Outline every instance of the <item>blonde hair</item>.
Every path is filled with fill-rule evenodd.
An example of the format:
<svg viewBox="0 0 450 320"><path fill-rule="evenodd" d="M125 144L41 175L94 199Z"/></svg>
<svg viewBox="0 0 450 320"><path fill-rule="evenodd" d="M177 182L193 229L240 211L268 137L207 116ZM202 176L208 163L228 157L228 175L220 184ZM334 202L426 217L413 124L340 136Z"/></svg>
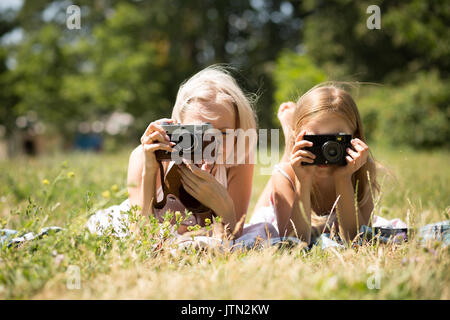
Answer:
<svg viewBox="0 0 450 320"><path fill-rule="evenodd" d="M256 129L256 115L252 107L253 96L246 96L235 80L224 67L217 65L213 65L204 69L193 76L180 86L172 113L172 118L182 123L184 114L193 108L197 108L196 102L209 103L213 102L223 106L235 115L235 123L236 129L240 128L244 130L251 129ZM198 111L205 112L203 109Z"/></svg>
<svg viewBox="0 0 450 320"><path fill-rule="evenodd" d="M361 119L357 106L350 94L345 90L339 87L337 83L325 82L314 87L300 97L296 104L294 115L293 129L288 139L289 142L287 146L288 150L292 150L296 138L305 124L313 118L324 113L333 113L338 115L347 120L353 132L353 138L358 138L363 141L366 142ZM357 200L359 204L363 204L368 201L372 191L379 191L379 187L376 180L376 162L370 152L366 163L352 175L352 182L355 189L358 182L357 193ZM311 224L313 226L325 221L327 217L320 217L315 213L311 213ZM317 201L319 192L316 187L313 187L312 195L313 201ZM296 181L296 186L298 189L299 183L298 178Z"/></svg>
<svg viewBox="0 0 450 320"><path fill-rule="evenodd" d="M239 86L235 80L224 66L216 65L212 65L200 71L185 82L180 86L172 113L172 118L179 122L183 122L185 114L194 110L200 113L208 119L212 119L214 111L209 108L199 108L199 102L205 105L215 106L220 105L234 115L235 119L235 129L240 129L237 134L240 135L252 129L256 133L256 113L254 112L253 105L256 100L256 95L246 95ZM243 163L246 161L252 161L254 154L254 147L255 141L250 140L250 144L245 153L236 155L240 158L236 163Z"/></svg>

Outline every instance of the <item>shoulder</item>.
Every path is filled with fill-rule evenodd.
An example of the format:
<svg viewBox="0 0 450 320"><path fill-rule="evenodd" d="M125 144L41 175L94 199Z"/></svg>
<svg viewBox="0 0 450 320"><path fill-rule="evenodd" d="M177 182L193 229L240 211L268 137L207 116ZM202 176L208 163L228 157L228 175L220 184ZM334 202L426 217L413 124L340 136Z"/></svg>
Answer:
<svg viewBox="0 0 450 320"><path fill-rule="evenodd" d="M274 173L274 175L276 175L279 177L284 177L284 179L288 180L292 183L295 181L296 177L295 173L292 167L289 162L280 162L276 167Z"/></svg>
<svg viewBox="0 0 450 320"><path fill-rule="evenodd" d="M131 153L130 156L130 158L135 158L143 156L143 151L144 153L142 145L138 145Z"/></svg>
<svg viewBox="0 0 450 320"><path fill-rule="evenodd" d="M143 168L145 160L144 159L144 152L142 146L143 145L138 145L131 153L129 159L128 170L128 174L130 175L137 174L141 172Z"/></svg>
<svg viewBox="0 0 450 320"><path fill-rule="evenodd" d="M273 176L273 190L276 192L284 192L288 190L294 190L294 182L296 178L295 174L290 164L286 162L277 165L277 167L274 171Z"/></svg>
<svg viewBox="0 0 450 320"><path fill-rule="evenodd" d="M137 165L141 163L142 165L144 162L144 151L142 145L139 145L132 151L129 157L129 164Z"/></svg>
<svg viewBox="0 0 450 320"><path fill-rule="evenodd" d="M291 179L294 179L295 177L295 173L290 163L288 162L280 162L277 166L283 170L284 172L288 174Z"/></svg>

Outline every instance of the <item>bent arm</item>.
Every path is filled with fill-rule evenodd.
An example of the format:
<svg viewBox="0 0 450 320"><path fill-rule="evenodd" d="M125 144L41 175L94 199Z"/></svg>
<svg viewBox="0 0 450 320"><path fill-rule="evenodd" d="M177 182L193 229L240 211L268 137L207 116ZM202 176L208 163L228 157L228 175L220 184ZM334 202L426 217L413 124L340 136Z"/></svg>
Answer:
<svg viewBox="0 0 450 320"><path fill-rule="evenodd" d="M336 196L341 196L337 206L337 212L339 231L340 234L343 239L350 240L354 238L358 233L360 226L368 224L371 213L373 209L373 202L370 197L362 206L355 205L355 191L351 179L341 179L335 182L336 188Z"/></svg>
<svg viewBox="0 0 450 320"><path fill-rule="evenodd" d="M294 190L290 182L280 172L275 172L273 176L273 191L274 209L277 217L279 232L280 236L295 236L309 244L311 237L311 203L310 199L311 189L311 185L307 183L300 184L300 187L298 191Z"/></svg>
<svg viewBox="0 0 450 320"><path fill-rule="evenodd" d="M138 205L141 209L141 214L147 215L152 213L152 204L156 196L156 180L159 172L154 168L149 168L145 166L145 160L142 146L138 146L131 154L129 160L127 180L129 200L131 206Z"/></svg>
<svg viewBox="0 0 450 320"><path fill-rule="evenodd" d="M249 205L251 196L252 189L252 185L254 166L253 164L243 164L230 168L229 172L228 181L228 186L227 190L232 200L234 207L235 224L239 223L241 219L245 219ZM242 222L238 231L236 234L237 238L241 234L245 220ZM234 230L234 226L229 225L232 230Z"/></svg>

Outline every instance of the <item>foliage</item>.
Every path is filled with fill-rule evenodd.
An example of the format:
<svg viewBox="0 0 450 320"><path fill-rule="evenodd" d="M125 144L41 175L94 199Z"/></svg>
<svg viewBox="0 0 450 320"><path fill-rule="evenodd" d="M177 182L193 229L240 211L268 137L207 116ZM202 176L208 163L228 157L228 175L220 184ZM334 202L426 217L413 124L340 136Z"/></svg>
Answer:
<svg viewBox="0 0 450 320"><path fill-rule="evenodd" d="M400 115L373 120L379 112L364 106L370 112L364 116L370 127L386 128L399 123L411 123L420 133L414 143L405 138L405 129L391 143L442 146L448 139L444 121L448 121L448 96L445 92L450 70L449 47L443 39L449 39L449 2L415 0L406 2L333 0L329 1L240 1L180 0L134 1L118 0L93 2L86 0L77 1L82 13L80 30L68 30L65 23L68 2L64 0L26 0L18 11L8 10L0 12L0 37L21 29L24 38L18 43L0 43L0 86L8 89L0 91L0 125L6 126L7 135L15 130L15 119L31 110L36 111L39 118L68 141L80 121L94 121L115 110L130 112L136 120L131 133L133 138L138 138L152 119L169 116L180 83L204 67L214 63L226 63L235 67L233 74L246 91L260 94L257 109L260 128L271 128L277 123L274 110L285 98L294 100L313 85L324 80L376 82L393 90L362 98L362 102L379 99L385 94L398 98L392 108L405 108L403 120ZM369 30L366 25L368 6L374 4L381 8L381 30ZM417 85L420 77L431 79L437 85L429 90L430 95L418 93ZM425 115L432 115L428 121L421 118Z"/></svg>
<svg viewBox="0 0 450 320"><path fill-rule="evenodd" d="M397 145L406 145L416 148L449 147L450 97L448 92L449 82L448 78L450 69L448 63L450 54L449 47L441 40L449 37L446 22L449 18L448 4L444 2L416 1L398 3L385 1L372 2L368 1L355 2L344 0L335 0L324 3L313 1L307 1L302 4L305 11L309 10L313 13L305 17L303 50L300 56L286 51L280 54L273 74L275 86L275 109L283 99L296 99L308 89L323 79L354 82L374 82L376 86L363 84L360 92L354 95L361 112L366 133L370 139L386 144ZM370 16L366 12L367 7L373 3L381 7L381 30L369 30L366 25L366 19Z"/></svg>
<svg viewBox="0 0 450 320"><path fill-rule="evenodd" d="M281 48L297 46L301 12L297 4L282 3L289 10L281 13L282 0L277 0L270 3L197 0L193 1L171 0L145 1L133 2L122 0L92 2L85 0L76 2L81 8L81 30L68 30L65 25L67 0L37 0L26 1L17 13L10 13L13 19L7 20L6 15L0 15L0 36L14 29L23 30L24 38L19 43L3 46L0 55L0 83L6 83L10 94L1 97L9 116L0 113L0 124L7 124L10 134L14 118L31 110L37 111L40 119L55 127L64 134L74 131L78 122L95 119L112 110L119 110L131 113L137 121L134 126L134 135L139 136L152 119L169 116L179 86L183 81L206 66L216 63L228 63L236 68L235 74L240 84L246 91L255 92L260 90L262 94L258 108L261 123L270 127L272 119L265 111L272 105L271 80L267 64L274 60ZM14 62L14 66L5 67L8 59Z"/></svg>
<svg viewBox="0 0 450 320"><path fill-rule="evenodd" d="M295 102L303 94L315 85L326 80L326 76L324 72L314 65L309 56L301 55L291 51L283 51L278 58L276 66L273 75L276 90L274 94L275 104L274 106L276 111L281 103L289 100Z"/></svg>
<svg viewBox="0 0 450 320"><path fill-rule="evenodd" d="M302 5L308 10L314 10L314 14L307 16L304 22L304 44L305 50L318 65L322 66L333 79L383 82L387 81L398 82L407 81L418 71L439 69L443 78L449 77L450 67L449 63L450 47L442 40L450 37L447 22L450 18L449 2L415 0L406 2L388 1L361 1L333 0L325 2L307 1ZM381 13L381 29L369 30L366 26L366 21L369 15L365 10L371 5L379 5Z"/></svg>
<svg viewBox="0 0 450 320"><path fill-rule="evenodd" d="M432 73L420 73L411 81L400 87L382 86L372 88L361 94L361 98L357 102L365 125L370 137L380 142L387 142L393 145L407 145L417 148L450 147L450 130L448 125L450 121L450 103L449 82L440 78L437 72Z"/></svg>

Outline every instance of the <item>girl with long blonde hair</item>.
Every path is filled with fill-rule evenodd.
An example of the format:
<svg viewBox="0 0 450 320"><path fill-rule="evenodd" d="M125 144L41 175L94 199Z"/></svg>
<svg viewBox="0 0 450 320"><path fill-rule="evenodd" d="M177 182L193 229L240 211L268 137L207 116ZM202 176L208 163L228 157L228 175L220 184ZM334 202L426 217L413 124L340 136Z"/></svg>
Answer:
<svg viewBox="0 0 450 320"><path fill-rule="evenodd" d="M91 232L102 233L112 225L115 234L122 236L127 228L128 216L120 214L135 206L140 207L139 213L145 216L152 215L162 222L163 216L169 211L173 213L181 213L183 220L174 235L184 235L190 226L200 225L205 234L220 238L237 238L243 234L243 223L250 202L254 164L251 160L254 152L251 145L236 157L234 152L236 145L236 135L227 140L229 132L241 132L256 131L256 117L252 104L252 96L244 93L226 67L214 65L202 70L183 83L179 89L170 119L159 119L150 123L140 139L140 143L131 153L129 160L127 181L128 185L128 198L120 204L99 211L90 218L87 224ZM217 161L213 163L177 163L177 161L158 161L154 152L161 150L172 152L174 144L162 126L162 122L177 124L201 124L208 121L219 137L225 137L217 145L216 151L223 156L225 163ZM192 212L192 216L185 215L186 210L190 211L184 200L188 199L192 205L192 198L202 205L205 211ZM207 223L216 221L215 225L221 226L219 235L206 232ZM263 238L268 236L263 224L252 228L248 231L258 231ZM163 182L167 187L166 180L177 185L176 189L163 188ZM176 224L175 217L170 222Z"/></svg>
<svg viewBox="0 0 450 320"><path fill-rule="evenodd" d="M153 206L161 196L160 169L154 153L158 150L172 151L174 146L161 126L162 122L189 124L198 124L208 122L225 137L228 130L256 130L256 117L251 104L251 98L244 93L229 72L224 68L216 65L207 68L197 73L180 86L172 113L171 119L162 119L151 122L142 136L140 145L131 153L128 171L128 180L129 204L140 206L142 215L150 215L155 213ZM181 165L176 168L179 172L184 190L206 207L211 208L215 216L219 216L229 232L234 232L234 236L240 236L243 227L237 223L245 219L251 194L254 164L246 162L236 163L231 160L232 164L217 164L211 169L206 162L200 167L193 164ZM173 207L163 207L164 211L168 210L185 212L180 202L175 202ZM170 164L166 162L164 168L164 175L174 165L173 160ZM205 227L205 217L193 222ZM247 149L246 154L248 159L252 150ZM222 153L228 153L223 144Z"/></svg>
<svg viewBox="0 0 450 320"><path fill-rule="evenodd" d="M335 227L342 239L351 240L357 233L360 226L368 224L373 208L372 193L378 190L375 162L367 145L361 120L356 104L349 93L335 84L325 83L313 88L300 97L297 103L288 102L281 106L279 116L284 123L283 127L286 138L286 149L281 163L277 167L265 192L269 195L269 206L272 210L266 211L262 220L271 221L267 216L272 214L272 221L281 236L296 236L309 244L313 238ZM302 165L302 163L313 163L315 155L304 148L313 146L313 142L303 139L305 134L335 134L344 133L352 135L351 148L346 149L346 166L328 165ZM261 199L251 222L260 222L262 209L265 199ZM284 118L285 111L288 115L289 121Z"/></svg>

